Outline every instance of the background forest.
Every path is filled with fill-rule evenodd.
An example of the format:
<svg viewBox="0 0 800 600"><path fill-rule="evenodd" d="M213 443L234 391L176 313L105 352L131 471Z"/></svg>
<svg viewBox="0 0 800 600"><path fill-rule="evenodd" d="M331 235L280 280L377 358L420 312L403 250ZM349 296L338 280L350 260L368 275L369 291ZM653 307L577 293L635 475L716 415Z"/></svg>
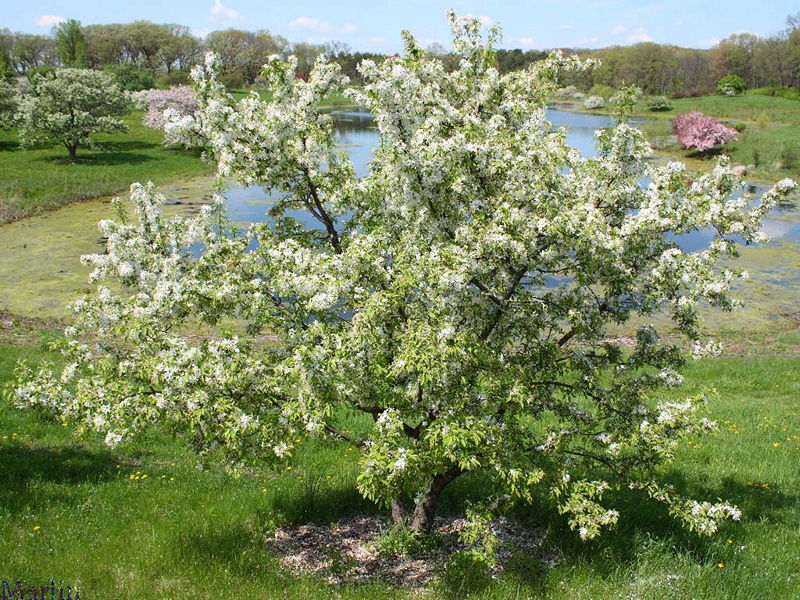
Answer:
<svg viewBox="0 0 800 600"><path fill-rule="evenodd" d="M0 30L0 72L7 77L22 75L60 65L107 69L115 73L127 89L144 89L154 84L173 85L187 83L189 70L208 49L217 53L225 69L226 85L236 88L257 83L261 66L271 54L295 54L298 58L298 76L306 77L316 56L325 52L356 83L361 82L356 67L364 58L380 59L383 55L352 50L345 42L330 42L323 44L293 43L266 30L249 31L238 29L214 30L204 38L196 37L188 26L138 21L128 23L82 25L72 19L58 25L49 36ZM699 96L715 92L719 79L730 74L739 76L751 91L771 95L798 96L788 88L800 88L800 18L799 14L787 17L784 29L767 38L747 32L732 34L710 49L694 49L648 42L590 50L577 48L563 49L602 60L602 66L567 82L587 91L597 84L615 88L625 83L638 85L648 95L660 94L675 97ZM545 57L550 50L523 50L517 48L498 50L497 65L501 72L522 68ZM452 68L457 58L446 48L435 43L426 49Z"/></svg>

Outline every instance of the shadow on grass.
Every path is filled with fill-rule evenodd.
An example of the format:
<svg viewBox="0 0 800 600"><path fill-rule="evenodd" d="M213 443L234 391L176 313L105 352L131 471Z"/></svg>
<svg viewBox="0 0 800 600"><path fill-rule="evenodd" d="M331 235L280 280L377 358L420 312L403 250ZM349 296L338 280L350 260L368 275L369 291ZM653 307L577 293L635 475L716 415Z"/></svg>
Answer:
<svg viewBox="0 0 800 600"><path fill-rule="evenodd" d="M82 154L79 152L75 161L70 161L69 157L65 154L50 154L39 157L35 160L52 164L75 166L75 167L86 166L112 166L128 164L138 164L147 162L160 160L158 157L145 154L130 152L103 152L92 154Z"/></svg>
<svg viewBox="0 0 800 600"><path fill-rule="evenodd" d="M709 537L691 532L669 513L666 506L645 497L642 493L624 488L614 494L608 493L603 504L620 511L619 527L606 532L597 540L584 542L569 528L566 520L544 494L535 498L533 504L517 505L510 509L509 516L520 524L543 529L545 537L543 555L556 555L567 565L583 564L603 578L610 578L636 565L646 552L681 555L698 564L714 562L718 554L719 539L737 535L737 528L762 521L775 523L786 522L793 507L800 505L800 495L795 490L763 489L731 477L726 478L715 488L694 480L690 481L674 471L663 479L676 487L680 496L713 502L721 498L739 507L743 512L742 522L722 522L716 535ZM441 515L461 515L468 501L486 500L494 491L489 480L476 476L465 476L447 488L440 506ZM479 575L479 569L456 563L444 575L442 592L447 597L462 597L469 593L478 593L491 583L490 578ZM548 567L539 556L517 555L507 565L507 576L542 594L546 591Z"/></svg>
<svg viewBox="0 0 800 600"><path fill-rule="evenodd" d="M724 154L728 156L730 155L723 147L719 146L704 150L692 150L687 153L687 157L694 159L703 160L715 158L720 156Z"/></svg>
<svg viewBox="0 0 800 600"><path fill-rule="evenodd" d="M669 515L667 507L634 491L624 489L607 497L607 505L619 510L621 516L617 529L606 532L596 541L583 542L569 528L564 517L558 515L553 506L539 500L530 506L518 507L513 513L520 522L543 527L547 532L547 538L557 549L560 556L569 564L580 562L588 565L603 577L608 577L637 562L648 547L657 546L678 554L684 554L699 565L714 560L718 549L718 540L745 524L764 520L778 522L785 520L785 511L800 503L800 495L773 490L768 491L747 485L743 482L728 477L718 488L688 484L679 476L672 473L669 479L681 495L701 501L706 500L713 502L721 498L739 507L743 514L741 523L721 522L719 531L713 536L699 535L690 531L675 518Z"/></svg>
<svg viewBox="0 0 800 600"><path fill-rule="evenodd" d="M273 512L280 523L291 526L313 523L318 524L330 523L355 514L379 514L380 510L375 504L363 498L354 486L338 485L328 485L325 479L318 477L304 477L287 481L277 485L272 501Z"/></svg>
<svg viewBox="0 0 800 600"><path fill-rule="evenodd" d="M40 482L64 485L73 485L85 483L95 483L110 478L113 474L115 464L110 453L93 451L77 446L53 448L31 448L21 446L0 449L0 506L11 512L21 512L35 505L46 505L52 502L65 502L69 494L62 494L57 491L30 490L31 484Z"/></svg>

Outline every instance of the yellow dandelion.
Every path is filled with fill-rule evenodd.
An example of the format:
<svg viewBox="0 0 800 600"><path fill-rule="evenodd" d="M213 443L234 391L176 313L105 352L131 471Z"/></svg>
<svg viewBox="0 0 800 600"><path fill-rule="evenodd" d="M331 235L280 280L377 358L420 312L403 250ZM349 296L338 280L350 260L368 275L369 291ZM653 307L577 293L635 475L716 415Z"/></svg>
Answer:
<svg viewBox="0 0 800 600"><path fill-rule="evenodd" d="M717 567L720 568L724 568L725 566L726 565L722 562L718 562L720 563L717 563Z"/></svg>
<svg viewBox="0 0 800 600"><path fill-rule="evenodd" d="M164 479L166 478L166 475L162 475L161 478Z"/></svg>
<svg viewBox="0 0 800 600"><path fill-rule="evenodd" d="M286 470L292 470L292 466L288 466L287 465Z"/></svg>
<svg viewBox="0 0 800 600"><path fill-rule="evenodd" d="M267 488L262 488L262 492L267 492Z"/></svg>
<svg viewBox="0 0 800 600"><path fill-rule="evenodd" d="M129 477L130 480L133 480L136 476L134 474L130 474Z"/></svg>
<svg viewBox="0 0 800 600"><path fill-rule="evenodd" d="M773 442L772 446L776 448L780 446L780 443L778 442Z"/></svg>
<svg viewBox="0 0 800 600"><path fill-rule="evenodd" d="M42 528L38 525L37 525L33 527L33 531L38 531Z"/></svg>
<svg viewBox="0 0 800 600"><path fill-rule="evenodd" d="M174 481L174 477L170 477L170 481Z"/></svg>
<svg viewBox="0 0 800 600"><path fill-rule="evenodd" d="M149 476L146 474L145 474L141 476L141 479L145 479Z"/></svg>
<svg viewBox="0 0 800 600"><path fill-rule="evenodd" d="M728 544L732 544L733 543L732 539L728 539L727 542Z"/></svg>

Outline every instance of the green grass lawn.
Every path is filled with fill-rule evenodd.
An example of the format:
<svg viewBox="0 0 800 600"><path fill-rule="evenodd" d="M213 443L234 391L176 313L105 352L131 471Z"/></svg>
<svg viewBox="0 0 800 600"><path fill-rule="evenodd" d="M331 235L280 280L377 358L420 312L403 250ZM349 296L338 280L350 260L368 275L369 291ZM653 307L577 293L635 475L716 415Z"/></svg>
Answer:
<svg viewBox="0 0 800 600"><path fill-rule="evenodd" d="M731 126L744 126L736 141L726 144L723 149L730 153L733 164L755 165L755 169L748 174L748 178L757 178L769 180L800 176L800 102L779 97L757 96L746 96L728 97L715 95L672 100L673 110L655 113L647 110L643 102L637 109L637 116L658 120L649 124L644 129L651 136L669 136L671 132L671 121L675 116L691 111L698 111L714 117ZM704 163L713 164L714 157L700 157L672 143L662 149L682 160L688 160L693 168L702 168ZM794 153L794 161L787 160L787 155ZM776 168L776 163L784 163L784 168Z"/></svg>
<svg viewBox="0 0 800 600"><path fill-rule="evenodd" d="M418 598L418 592L375 584L330 586L315 578L295 578L284 573L264 547L264 537L278 525L315 521L324 523L349 514L376 511L354 491L356 452L322 442L308 442L292 461L233 480L214 464L199 471L197 461L181 442L156 431L125 447L109 451L95 435L79 439L68 428L35 419L2 400L0 414L0 578L48 583L52 578L81 586L83 599L178 598ZM699 538L683 530L657 505L621 491L616 498L624 513L619 529L592 543L581 543L551 506L542 501L516 512L516 518L547 531L545 544L561 557L557 566L549 568L535 559L517 557L508 573L493 581L475 573L443 580L424 596L430 598L666 599L679 598L742 600L798 598L800 592L800 387L800 358L769 358L701 361L690 368L683 394L714 386L719 394L708 408L722 430L706 438L686 441L679 458L664 474L681 490L713 500L720 496L743 508L743 521L726 525L714 538ZM18 339L0 341L0 385L9 383L12 366L20 357L35 362L48 358L45 342L57 334L42 329ZM486 493L481 481L466 477L449 489L442 508L445 513L459 514L466 500Z"/></svg>
<svg viewBox="0 0 800 600"><path fill-rule="evenodd" d="M75 164L69 163L66 149L59 146L28 151L22 150L18 144L16 130L0 130L0 223L6 222L55 208L72 201L113 194L126 190L132 182L150 180L158 184L211 173L212 166L200 160L199 153L168 148L162 145L163 132L146 128L142 123L142 111L133 111L124 118L129 128L128 133L97 135L96 140L105 150L80 148L78 152L79 161Z"/></svg>

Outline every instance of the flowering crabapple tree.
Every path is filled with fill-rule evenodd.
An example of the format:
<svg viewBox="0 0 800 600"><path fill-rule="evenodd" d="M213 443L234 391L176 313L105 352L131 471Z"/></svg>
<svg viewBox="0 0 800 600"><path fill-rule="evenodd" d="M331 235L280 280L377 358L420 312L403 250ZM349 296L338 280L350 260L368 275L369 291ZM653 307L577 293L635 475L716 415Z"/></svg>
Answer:
<svg viewBox="0 0 800 600"><path fill-rule="evenodd" d="M679 143L685 148L704 152L729 141L737 139L738 133L735 129L725 126L716 119L696 111L691 111L675 118L673 122L673 131L676 135Z"/></svg>
<svg viewBox="0 0 800 600"><path fill-rule="evenodd" d="M588 109L599 109L605 107L605 101L602 97L598 96L588 96L584 101L584 107Z"/></svg>
<svg viewBox="0 0 800 600"><path fill-rule="evenodd" d="M295 77L295 60L271 57L264 71L271 100L252 95L237 102L222 88L214 55L194 70L200 110L167 125L172 140L204 145L220 177L281 193L270 220L238 233L210 205L196 218L165 218L157 208L162 199L149 184L131 187L136 219L101 222L107 253L86 256L98 292L74 305L78 320L67 330L63 350L70 362L63 372L19 367L18 403L101 432L111 446L156 422L190 433L198 449L224 451L232 465L290 455L304 436L324 436L360 448L358 490L391 510L393 520L420 532L430 528L443 490L460 476L478 473L491 480L496 494L471 507L472 535L489 534L487 516L510 501L528 502L541 489L584 540L593 538L620 519L608 491L628 486L664 504L693 530L708 534L740 511L727 503L688 499L656 479L657 467L673 458L682 437L715 427L699 413L703 398L668 399L663 390L680 384L684 355L652 325L641 326L631 349L614 340L606 328L665 310L699 355L715 347L699 335L699 302L732 309L729 289L740 273L718 265L737 251L731 236L758 242L760 220L793 185L788 179L767 192L756 209L748 208L747 198L731 199L738 183L724 159L708 174L691 178L680 163L654 166L643 134L623 121L597 133L597 157L582 157L546 119L546 100L563 74L589 67L578 58L555 55L524 70L500 75L494 66L495 29L484 42L478 21L450 16L459 68L449 73L405 32L402 57L361 64L365 87L345 92L374 114L381 138L367 176L357 179L352 163L336 145L332 118L314 108L324 97L348 84L336 65L319 58L306 82ZM670 237L711 227L715 240L700 252L684 253ZM212 324L239 323L239 331L198 338L182 333L197 320ZM355 413L374 424L361 436L347 427ZM317 225L309 227L291 215L307 210ZM277 336L275 343L258 342L263 331Z"/></svg>
<svg viewBox="0 0 800 600"><path fill-rule="evenodd" d="M112 76L102 72L86 69L60 68L47 75L35 75L31 83L31 90L20 99L17 117L21 145L26 148L38 145L61 144L67 148L71 160L76 160L78 147L92 145L91 137L94 133L127 131L127 126L119 118L128 112L128 100L114 81Z"/></svg>
<svg viewBox="0 0 800 600"><path fill-rule="evenodd" d="M139 105L147 110L143 120L144 125L153 129L163 129L168 120L194 114L198 107L198 100L195 92L190 86L176 86L166 90L151 89L136 94Z"/></svg>
<svg viewBox="0 0 800 600"><path fill-rule="evenodd" d="M17 87L14 83L0 79L0 129L7 128L12 126L17 108L18 97L17 96Z"/></svg>

